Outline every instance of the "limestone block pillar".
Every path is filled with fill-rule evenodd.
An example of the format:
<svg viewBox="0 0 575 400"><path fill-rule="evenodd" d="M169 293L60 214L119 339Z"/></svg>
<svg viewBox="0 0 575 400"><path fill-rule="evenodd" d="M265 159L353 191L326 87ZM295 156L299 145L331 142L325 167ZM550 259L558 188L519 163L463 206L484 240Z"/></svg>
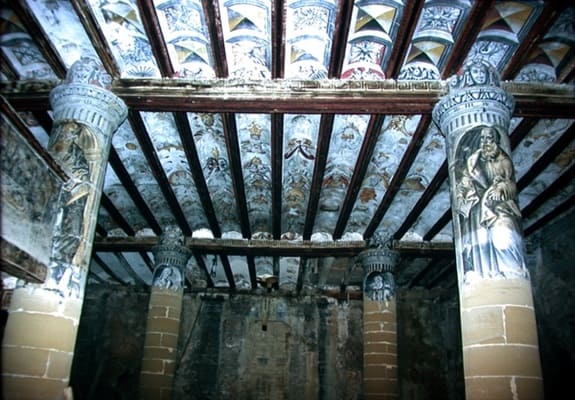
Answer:
<svg viewBox="0 0 575 400"><path fill-rule="evenodd" d="M95 60L82 58L71 67L65 81L51 92L50 97L54 120L48 150L70 178L65 184L60 194L54 225L50 254L49 275L45 283L41 284L28 283L15 289L10 309L2 345L2 390L4 399L59 399L69 384L69 379L92 247L103 182L113 133L127 116L127 109L123 102L109 91L111 78Z"/></svg>
<svg viewBox="0 0 575 400"><path fill-rule="evenodd" d="M140 379L140 398L144 400L168 400L172 398L174 374L176 365L181 312L184 286L184 270L191 253L184 245L184 239L180 230L175 226L169 226L164 231L157 246L153 249L155 265L149 303L146 333Z"/></svg>
<svg viewBox="0 0 575 400"><path fill-rule="evenodd" d="M514 107L514 99L501 88L497 71L485 61L475 60L465 65L461 74L449 80L449 94L436 105L432 116L446 138L453 223L460 301L464 372L467 399L491 399L506 400L543 399L543 385L531 285L525 262L520 210L517 201L517 189L508 136L509 123Z"/></svg>
<svg viewBox="0 0 575 400"><path fill-rule="evenodd" d="M363 296L363 366L364 396L365 400L376 399L399 399L397 351L397 322L395 288L394 271L398 258L397 253L381 243L372 241L369 248L359 254L359 260L364 269Z"/></svg>

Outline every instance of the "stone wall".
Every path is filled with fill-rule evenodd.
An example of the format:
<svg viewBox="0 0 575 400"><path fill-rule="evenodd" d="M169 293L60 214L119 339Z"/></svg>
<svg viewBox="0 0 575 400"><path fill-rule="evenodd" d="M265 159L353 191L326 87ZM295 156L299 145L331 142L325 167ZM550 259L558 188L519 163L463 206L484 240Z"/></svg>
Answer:
<svg viewBox="0 0 575 400"><path fill-rule="evenodd" d="M453 400L465 398L463 375L459 305L457 288L453 286L449 289L427 289L416 287L409 290L401 289L397 291L399 379L401 399L426 400Z"/></svg>
<svg viewBox="0 0 575 400"><path fill-rule="evenodd" d="M181 337L181 357L176 376L176 399L298 399L361 399L362 371L362 303L358 301L342 302L322 297L289 298L281 297L240 295L222 297L221 296L186 296L184 304Z"/></svg>
<svg viewBox="0 0 575 400"><path fill-rule="evenodd" d="M86 290L78 333L71 377L75 400L124 399L136 400L144 340L149 296L149 292L137 291L134 287L104 286L89 285Z"/></svg>
<svg viewBox="0 0 575 400"><path fill-rule="evenodd" d="M530 272L533 289L544 384L545 398L550 399L564 398L564 393L572 392L572 380L575 373L575 226L575 211L557 218L555 222L532 236L528 244L528 267Z"/></svg>

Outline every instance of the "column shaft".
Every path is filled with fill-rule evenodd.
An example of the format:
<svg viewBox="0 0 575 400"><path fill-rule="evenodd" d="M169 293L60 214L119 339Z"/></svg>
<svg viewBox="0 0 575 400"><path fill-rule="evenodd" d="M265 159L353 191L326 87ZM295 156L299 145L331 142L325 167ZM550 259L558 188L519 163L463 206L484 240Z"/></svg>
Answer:
<svg viewBox="0 0 575 400"><path fill-rule="evenodd" d="M363 332L363 343L364 349L363 364L364 398L368 400L377 399L399 399L397 343L397 321L395 291L395 284L392 272L398 259L394 251L380 247L375 247L364 251L359 256L364 269Z"/></svg>
<svg viewBox="0 0 575 400"><path fill-rule="evenodd" d="M149 303L148 314L141 372L140 377L140 399L145 400L168 400L172 398L174 377L178 358L178 344L184 283L183 272L191 253L183 245L183 237L180 230L174 226L168 226L161 237L158 245L154 248L155 264L154 274Z"/></svg>
<svg viewBox="0 0 575 400"><path fill-rule="evenodd" d="M450 81L450 93L434 108L434 119L446 137L450 187L461 313L463 356L466 396L467 400L476 399L520 400L544 398L535 316L530 281L525 264L520 212L517 200L517 191L508 135L508 130L514 105L513 97L501 89L497 71L485 61L473 60L464 66L461 74Z"/></svg>
<svg viewBox="0 0 575 400"><path fill-rule="evenodd" d="M10 307L2 345L2 390L4 399L61 399L68 385L88 269L105 171L112 134L126 116L126 108L122 101L108 91L111 80L100 65L90 59L81 59L70 68L65 82L52 91L50 98L54 114L54 124L48 150L70 178L62 187L54 220L48 277L44 284L31 284L15 289Z"/></svg>

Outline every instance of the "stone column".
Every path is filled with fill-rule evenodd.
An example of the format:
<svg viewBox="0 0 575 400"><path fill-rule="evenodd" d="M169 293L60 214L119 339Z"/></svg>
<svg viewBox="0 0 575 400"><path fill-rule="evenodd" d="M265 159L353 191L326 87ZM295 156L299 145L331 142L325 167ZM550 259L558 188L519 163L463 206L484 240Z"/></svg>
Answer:
<svg viewBox="0 0 575 400"><path fill-rule="evenodd" d="M363 366L364 396L365 400L376 399L399 399L397 352L397 322L394 271L398 259L397 253L381 242L372 240L368 249L359 254L359 260L364 269L363 296Z"/></svg>
<svg viewBox="0 0 575 400"><path fill-rule="evenodd" d="M155 264L149 304L146 333L140 379L140 398L144 400L168 400L172 398L174 374L176 365L184 282L184 270L191 253L184 245L184 239L180 229L175 226L169 226L164 231L157 246L153 249Z"/></svg>
<svg viewBox="0 0 575 400"><path fill-rule="evenodd" d="M459 287L466 399L495 399L504 400L543 399L543 386L534 308L530 280L525 263L520 211L517 199L517 191L508 136L509 125L514 107L514 99L501 88L497 71L487 61L475 60L466 64L459 75L449 80L449 94L436 105L432 116L446 138L454 239Z"/></svg>
<svg viewBox="0 0 575 400"><path fill-rule="evenodd" d="M58 399L67 390L88 270L106 166L113 133L126 117L127 109L123 102L109 91L111 78L95 60L82 58L71 67L65 81L51 92L50 97L54 122L48 149L70 178L64 185L61 192L54 222L48 277L44 284L27 284L14 290L2 346L2 388L4 399Z"/></svg>

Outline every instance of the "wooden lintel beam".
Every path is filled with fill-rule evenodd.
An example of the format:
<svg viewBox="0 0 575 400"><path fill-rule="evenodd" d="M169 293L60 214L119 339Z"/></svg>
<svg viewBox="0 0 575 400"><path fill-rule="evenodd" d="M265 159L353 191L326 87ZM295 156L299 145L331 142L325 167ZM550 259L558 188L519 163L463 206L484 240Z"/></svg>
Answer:
<svg viewBox="0 0 575 400"><path fill-rule="evenodd" d="M274 113L315 113L336 114L341 113L370 114L393 114L410 115L431 113L435 105L448 91L445 81L354 81L332 80L324 82L316 81L289 81L277 80L246 82L230 80L192 81L180 79L155 80L151 79L118 79L113 82L112 92L121 98L130 108L141 111L158 111ZM501 87L514 96L516 104L514 117L571 118L575 107L575 90L572 84L503 82ZM21 82L0 82L0 91L17 111L50 109L48 98L51 90L58 84L55 80Z"/></svg>
<svg viewBox="0 0 575 400"><path fill-rule="evenodd" d="M366 249L366 241L341 241L319 242L306 240L295 242L280 240L221 239L217 238L209 239L186 238L184 245L196 254L213 254L259 256L296 256L312 258L321 257L353 257ZM132 252L151 251L153 247L157 245L158 241L157 237L107 237L95 239L94 246L94 252ZM451 254L454 250L452 243L436 242L423 242L393 241L393 248L401 253L419 256L440 253Z"/></svg>
<svg viewBox="0 0 575 400"><path fill-rule="evenodd" d="M48 267L23 250L4 239L0 237L0 270L1 270L13 276L29 282L42 283L47 279Z"/></svg>

